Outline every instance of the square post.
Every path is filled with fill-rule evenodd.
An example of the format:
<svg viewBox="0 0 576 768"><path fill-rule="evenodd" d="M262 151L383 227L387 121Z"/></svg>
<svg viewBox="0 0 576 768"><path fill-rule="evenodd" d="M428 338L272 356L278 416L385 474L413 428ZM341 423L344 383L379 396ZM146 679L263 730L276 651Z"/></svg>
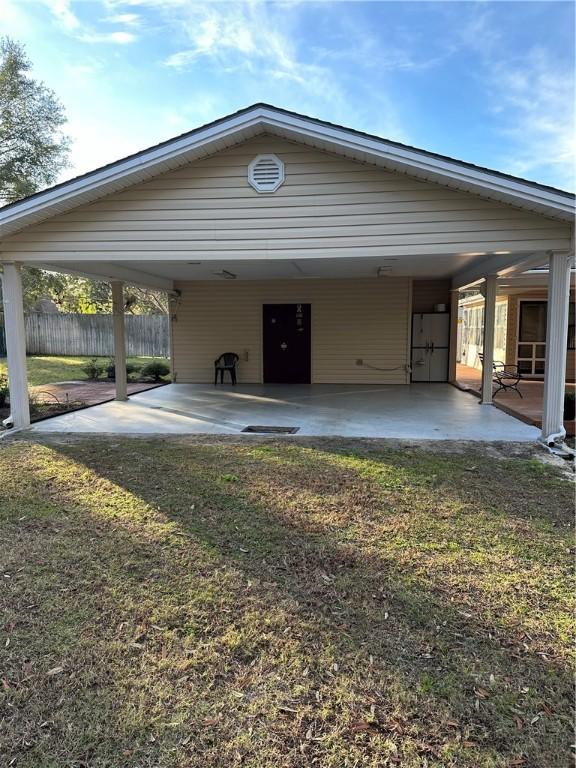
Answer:
<svg viewBox="0 0 576 768"><path fill-rule="evenodd" d="M111 281L113 325L114 352L116 400L123 401L127 400L126 349L125 330L123 282L119 281Z"/></svg>
<svg viewBox="0 0 576 768"><path fill-rule="evenodd" d="M457 379L458 346L459 328L459 301L460 293L458 289L450 291L450 326L449 349L448 382L456 383Z"/></svg>
<svg viewBox="0 0 576 768"><path fill-rule="evenodd" d="M30 412L27 382L26 343L22 283L19 265L8 263L3 265L2 288L5 325L11 417L15 428L24 428L30 426Z"/></svg>
<svg viewBox="0 0 576 768"><path fill-rule="evenodd" d="M552 253L549 256L549 267L545 369L544 384L542 431L541 439L546 444L562 443L566 435L563 420L564 398L566 371L568 318L569 311L570 269L573 257L566 254Z"/></svg>
<svg viewBox="0 0 576 768"><path fill-rule="evenodd" d="M497 275L488 275L485 279L485 286L484 297L485 301L484 316L483 349L482 383L481 398L481 404L492 404L492 386L494 354L494 343L497 287Z"/></svg>

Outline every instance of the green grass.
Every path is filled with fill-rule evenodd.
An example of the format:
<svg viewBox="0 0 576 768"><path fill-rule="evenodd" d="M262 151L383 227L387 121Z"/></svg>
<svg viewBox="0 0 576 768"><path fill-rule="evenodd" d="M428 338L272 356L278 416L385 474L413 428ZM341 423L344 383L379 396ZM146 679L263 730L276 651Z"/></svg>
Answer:
<svg viewBox="0 0 576 768"><path fill-rule="evenodd" d="M28 386L35 386L64 381L83 380L87 378L81 367L92 358L88 356L31 356L27 358L28 374ZM128 357L127 361L143 365L159 358L145 357ZM7 373L6 358L0 358L0 373ZM108 364L110 357L99 358L104 364Z"/></svg>
<svg viewBox="0 0 576 768"><path fill-rule="evenodd" d="M289 442L185 438L54 438L39 442L12 439L0 444L2 599L4 609L0 754L19 768L54 768L62 766L191 768L233 766L256 768L379 768L386 765L407 768L558 768L569 765L572 735L570 638L573 634L571 484L535 460L448 451L398 450L374 441L296 440Z"/></svg>

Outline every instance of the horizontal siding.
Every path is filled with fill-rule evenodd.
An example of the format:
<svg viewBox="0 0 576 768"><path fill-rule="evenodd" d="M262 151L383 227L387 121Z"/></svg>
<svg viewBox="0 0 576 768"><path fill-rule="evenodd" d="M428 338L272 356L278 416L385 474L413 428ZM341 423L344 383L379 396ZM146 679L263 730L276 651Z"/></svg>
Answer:
<svg viewBox="0 0 576 768"><path fill-rule="evenodd" d="M435 305L440 304L446 304L448 310L450 309L451 295L450 297L451 285L451 280L440 279L438 280L414 280L413 284L412 305L412 311L415 313L425 313L434 312Z"/></svg>
<svg viewBox="0 0 576 768"><path fill-rule="evenodd" d="M213 376L213 361L221 352L232 351L240 355L239 380L246 383L257 383L262 381L262 305L266 303L310 303L312 316L312 383L405 383L407 358L410 281L404 278L390 278L386 280L316 280L213 282L179 283L177 287L182 291L173 325L173 362L178 382L210 382ZM400 368L394 371L379 371L355 365L359 358L375 368Z"/></svg>
<svg viewBox="0 0 576 768"><path fill-rule="evenodd" d="M104 250L109 259L151 258L205 258L264 257L289 258L388 255L505 250L534 250L569 247L570 227L566 224L403 175L359 163L273 137L261 136L198 162L190 164L30 228L2 242L3 255L41 260L45 255L47 259L93 257ZM247 164L259 153L277 153L285 163L286 182L273 194L258 194L246 181Z"/></svg>
<svg viewBox="0 0 576 768"><path fill-rule="evenodd" d="M195 229L189 225L187 229L169 227L154 229L137 227L115 231L100 230L92 233L92 242L100 242L163 241L202 242L208 239L212 241L221 241L228 244L251 239L287 241L285 229L280 227L261 229L251 228L229 229ZM361 224L343 225L339 222L328 226L300 226L297 231L301 239L331 241L336 233L339 238L386 238L392 235L406 236L406 224ZM456 233L461 237L461 232L471 232L471 223L467 221L412 223L410 227L410 235L446 234L451 237ZM505 220L491 221L476 222L477 231L485 231L489 234L504 231L522 235L535 230L526 228L526 222L511 223ZM48 232L42 235L40 244L75 244L82 241L81 233L74 231ZM31 245L36 242L34 233L18 241L18 246ZM554 236L554 231L548 228L541 230ZM227 239L223 240L224 230ZM294 227L290 232L295 235Z"/></svg>

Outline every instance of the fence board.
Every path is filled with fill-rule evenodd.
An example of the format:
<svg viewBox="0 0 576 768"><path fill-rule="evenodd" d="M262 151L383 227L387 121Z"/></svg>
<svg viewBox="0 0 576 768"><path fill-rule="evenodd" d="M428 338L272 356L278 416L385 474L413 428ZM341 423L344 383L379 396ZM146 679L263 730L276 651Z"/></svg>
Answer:
<svg viewBox="0 0 576 768"><path fill-rule="evenodd" d="M27 349L28 355L62 355L113 356L113 328L111 315L93 314L66 314L30 313L25 317ZM169 357L169 339L168 318L164 315L125 315L127 351L128 356L146 356Z"/></svg>

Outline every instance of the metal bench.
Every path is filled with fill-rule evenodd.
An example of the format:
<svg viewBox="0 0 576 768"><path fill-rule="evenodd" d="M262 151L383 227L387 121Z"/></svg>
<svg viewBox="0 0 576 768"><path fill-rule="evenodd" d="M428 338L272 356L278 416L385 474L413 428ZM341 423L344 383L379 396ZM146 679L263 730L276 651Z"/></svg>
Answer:
<svg viewBox="0 0 576 768"><path fill-rule="evenodd" d="M522 375L519 371L518 366L513 364L506 364L500 361L493 361L493 376L492 380L498 387L493 394L493 398L501 391L505 391L509 390L514 391L523 399L523 396L519 389L519 384L522 380ZM478 357L484 367L484 354L479 352Z"/></svg>

